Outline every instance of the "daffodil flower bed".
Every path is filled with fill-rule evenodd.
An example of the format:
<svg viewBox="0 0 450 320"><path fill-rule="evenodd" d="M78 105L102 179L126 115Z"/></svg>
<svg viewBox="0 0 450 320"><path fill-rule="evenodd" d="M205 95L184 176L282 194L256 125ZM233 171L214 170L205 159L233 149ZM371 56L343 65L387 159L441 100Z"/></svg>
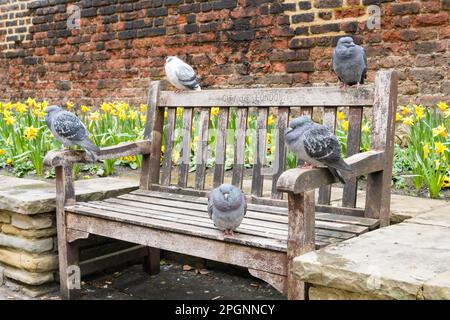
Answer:
<svg viewBox="0 0 450 320"><path fill-rule="evenodd" d="M394 182L396 187L402 187L403 177L411 174L414 184L418 189L424 185L428 188L430 197L438 197L440 189L450 187L449 143L450 109L444 102L427 109L420 106L401 106L395 118L400 130L406 133L406 145L401 147L397 144L394 159ZM32 170L39 176L51 176L51 172L44 173L43 162L45 154L50 150L62 148L61 144L55 140L44 122L45 109L49 104L45 101L39 102L30 98L22 102L0 102L0 168L7 168L18 176L23 176ZM124 102L116 101L103 103L99 106L77 105L69 101L65 107L79 116L88 129L95 144L101 147L142 139L148 105L131 106ZM134 170L141 166L141 156L131 156L119 159L103 161L103 165L75 166L75 174L85 172L102 176L114 174L117 166L127 166ZM248 131L245 139L246 143L245 166L251 168L254 157L254 146L256 142L257 114L250 112L248 119ZM269 114L267 126L266 145L266 164L270 165L274 158L277 137L276 122L276 114ZM219 108L212 108L210 114L210 122L208 167L213 166L215 161L215 147ZM225 169L232 169L236 123L236 115L234 110L230 113L226 155ZM348 121L344 112L340 110L337 114L336 134L340 142L344 157L346 152L348 129ZM176 127L172 160L174 165L179 164L182 138L182 108L177 108ZM194 112L191 146L190 168L193 172L196 166L195 162L200 130L198 120L199 114ZM364 117L362 122L361 151L370 150L370 120ZM289 152L286 158L288 169L297 166L296 156Z"/></svg>

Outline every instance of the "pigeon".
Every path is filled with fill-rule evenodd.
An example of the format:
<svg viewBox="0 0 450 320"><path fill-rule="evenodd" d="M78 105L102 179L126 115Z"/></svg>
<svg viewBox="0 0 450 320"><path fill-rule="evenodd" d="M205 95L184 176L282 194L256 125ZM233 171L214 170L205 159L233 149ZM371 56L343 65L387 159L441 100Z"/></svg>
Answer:
<svg viewBox="0 0 450 320"><path fill-rule="evenodd" d="M95 153L97 153L101 150L88 138L89 132L77 116L71 112L65 111L58 106L53 105L46 108L45 122L56 139L66 147L77 145L84 149L88 155L92 158L93 161L96 161Z"/></svg>
<svg viewBox="0 0 450 320"><path fill-rule="evenodd" d="M288 130L285 135L286 146L300 159L306 162L303 168L312 168L315 166L326 166L335 177L345 185L345 181L340 170L351 172L351 168L341 157L341 150L339 142L336 136L325 126L314 122L308 116L304 116L294 119L290 122Z"/></svg>
<svg viewBox="0 0 450 320"><path fill-rule="evenodd" d="M344 37L339 39L336 49L334 51L332 59L332 69L336 74L342 83L341 87L347 88L347 86L357 85L358 88L359 85L364 83L364 79L366 79L367 67L367 58L364 49L360 46L355 44L351 37Z"/></svg>
<svg viewBox="0 0 450 320"><path fill-rule="evenodd" d="M175 56L170 56L166 58L165 69L166 75L170 83L175 86L178 90L176 91L187 90L195 90L199 91L201 88L197 80L196 74L192 67L177 57Z"/></svg>
<svg viewBox="0 0 450 320"><path fill-rule="evenodd" d="M234 235L233 231L240 225L246 213L247 204L244 193L238 188L229 184L223 184L211 191L208 196L208 209L209 217L213 220L215 227L223 231L225 235Z"/></svg>

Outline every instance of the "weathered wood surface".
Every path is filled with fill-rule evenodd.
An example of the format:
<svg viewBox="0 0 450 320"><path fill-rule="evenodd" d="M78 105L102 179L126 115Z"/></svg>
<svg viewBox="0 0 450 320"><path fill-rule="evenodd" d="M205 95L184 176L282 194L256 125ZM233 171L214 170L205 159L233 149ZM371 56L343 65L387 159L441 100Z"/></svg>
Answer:
<svg viewBox="0 0 450 320"><path fill-rule="evenodd" d="M286 130L288 126L289 112L289 108L285 107L278 108L277 125L277 129L275 147L275 153L271 172L272 176L272 189L271 194L272 198L277 199L282 199L282 193L276 189L276 184L279 177L285 170L286 155L285 134Z"/></svg>
<svg viewBox="0 0 450 320"><path fill-rule="evenodd" d="M315 249L315 212L314 208L315 196L314 191L308 191L306 192L297 194L291 193L293 192L288 193L289 211L289 222L287 255L288 261L287 290L288 299L303 299L307 298L307 291L306 284L294 277L293 270L293 259L297 256L306 253Z"/></svg>
<svg viewBox="0 0 450 320"><path fill-rule="evenodd" d="M216 90L186 91L179 93L175 93L171 91L161 91L160 96L160 106L167 107L196 107L200 106L211 107L228 107L239 106L258 107L262 106L273 107L306 107L329 106L373 106L373 86L368 85L362 86L357 90L354 88L344 91L337 87L308 87L286 88L266 88L244 89L224 89Z"/></svg>
<svg viewBox="0 0 450 320"><path fill-rule="evenodd" d="M150 141L146 140L141 141L124 143L109 147L101 148L99 153L97 155L97 160L113 159L131 155L142 154L150 154ZM59 150L55 151L51 151L44 157L44 164L47 166L63 166L69 163L92 163L92 159L82 150Z"/></svg>
<svg viewBox="0 0 450 320"><path fill-rule="evenodd" d="M304 169L296 168L285 171L278 180L277 187L279 191L298 193L334 183L338 181L330 172L328 169L324 168ZM385 166L385 156L384 151L370 151L354 155L344 160L353 168L351 173L343 172L344 178L350 178L382 170Z"/></svg>
<svg viewBox="0 0 450 320"><path fill-rule="evenodd" d="M167 119L167 123L165 132L164 151L162 167L162 171L161 182L162 185L169 185L171 180L172 164L172 154L174 145L175 133L176 108L168 108L167 115L168 113Z"/></svg>
<svg viewBox="0 0 450 320"><path fill-rule="evenodd" d="M396 71L390 70L388 71L381 71L377 73L375 81L375 98L373 110L373 119L371 141L371 148L375 150L384 150L385 154L385 162L382 171L372 173L368 175L366 195L366 217L375 218L379 218L381 222L381 226L385 226L389 224L390 211L392 167L395 135L395 118L397 103L398 75Z"/></svg>
<svg viewBox="0 0 450 320"><path fill-rule="evenodd" d="M248 270L250 274L257 278L258 278L270 284L271 285L282 294L286 294L287 292L287 278L288 277L259 270L249 268Z"/></svg>
<svg viewBox="0 0 450 320"><path fill-rule="evenodd" d="M233 185L239 188L242 188L244 170L245 154L245 138L247 126L247 122L248 108L239 108L236 112L236 128L235 132L234 155L233 167L232 178L232 185Z"/></svg>
<svg viewBox="0 0 450 320"><path fill-rule="evenodd" d="M363 111L361 108L353 107L349 107L348 125L347 152L346 156L349 157L360 152L361 134L361 128ZM357 198L357 177L355 177L347 180L344 186L343 194L342 207L355 207Z"/></svg>
<svg viewBox="0 0 450 320"><path fill-rule="evenodd" d="M196 163L195 184L195 189L204 189L205 183L206 170L206 166L208 154L209 123L210 115L209 109L203 107L200 112L199 121L199 139L197 147Z"/></svg>
<svg viewBox="0 0 450 320"><path fill-rule="evenodd" d="M218 115L219 119L218 124L216 140L215 161L214 175L213 182L213 187L215 188L222 184L224 181L226 154L227 130L228 126L229 110L228 108L221 108Z"/></svg>
<svg viewBox="0 0 450 320"><path fill-rule="evenodd" d="M257 109L257 124L255 136L255 147L253 163L252 177L251 194L258 196L262 196L264 183L264 176L262 170L265 163L266 153L266 140L267 132L268 112L268 108L263 107Z"/></svg>
<svg viewBox="0 0 450 320"><path fill-rule="evenodd" d="M180 155L181 155L181 163L179 164L179 168L178 187L187 187L188 183L188 179L190 158L191 150L190 146L191 142L192 129L193 109L191 108L184 108L183 111L182 139Z"/></svg>
<svg viewBox="0 0 450 320"><path fill-rule="evenodd" d="M69 212L67 215L67 224L71 228L107 237L143 245L153 247L221 262L264 271L281 275L287 275L286 266L287 264L286 253L261 249L227 241L223 241L216 239L209 239L197 236L190 235L172 232L159 229L152 229L139 225L129 224L118 221L110 221L97 217L77 215ZM268 265L267 261L271 261Z"/></svg>
<svg viewBox="0 0 450 320"><path fill-rule="evenodd" d="M151 81L148 92L147 103L148 106L146 116L146 122L144 132L144 139L155 142L150 147L150 153L142 155L142 165L140 179L140 188L145 190L149 189L149 184L159 182L159 170L155 172L156 165L159 169L159 160L160 150L156 149L161 145L163 123L164 121L164 110L158 109L158 103L160 88L160 81ZM158 154L154 155L156 150L158 150Z"/></svg>
<svg viewBox="0 0 450 320"><path fill-rule="evenodd" d="M324 107L323 118L323 125L324 125L329 128L331 132L335 133L336 122L336 118L337 108L335 107ZM331 185L326 185L328 186L322 186L319 190L319 194L318 203L326 205L330 204L331 194Z"/></svg>

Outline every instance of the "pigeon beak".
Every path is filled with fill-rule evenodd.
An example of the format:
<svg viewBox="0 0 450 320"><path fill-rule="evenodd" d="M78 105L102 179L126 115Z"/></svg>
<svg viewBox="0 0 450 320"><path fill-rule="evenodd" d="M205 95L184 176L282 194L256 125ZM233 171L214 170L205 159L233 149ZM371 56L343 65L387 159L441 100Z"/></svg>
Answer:
<svg viewBox="0 0 450 320"><path fill-rule="evenodd" d="M289 132L293 130L291 127L287 127L289 128L286 128L285 135L289 133Z"/></svg>

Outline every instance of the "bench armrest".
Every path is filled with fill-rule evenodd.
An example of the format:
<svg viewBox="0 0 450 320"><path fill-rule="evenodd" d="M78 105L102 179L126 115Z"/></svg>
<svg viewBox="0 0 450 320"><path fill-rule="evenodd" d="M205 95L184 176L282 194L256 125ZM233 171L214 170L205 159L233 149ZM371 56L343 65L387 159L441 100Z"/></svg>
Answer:
<svg viewBox="0 0 450 320"><path fill-rule="evenodd" d="M287 170L281 174L277 181L277 190L281 192L291 192L296 194L311 190L334 183L339 181L331 173L328 169L324 168L305 169L297 168ZM351 156L344 160L352 167L352 172L341 172L345 179L349 179L370 173L383 170L385 166L385 155L384 151L368 151Z"/></svg>
<svg viewBox="0 0 450 320"><path fill-rule="evenodd" d="M143 140L141 141L126 143L121 143L117 145L103 148L96 154L98 160L118 158L131 155L143 154L149 154L151 145L150 140ZM64 166L71 163L92 163L92 161L85 151L81 150L59 150L57 151L51 151L45 156L44 163L47 166Z"/></svg>

